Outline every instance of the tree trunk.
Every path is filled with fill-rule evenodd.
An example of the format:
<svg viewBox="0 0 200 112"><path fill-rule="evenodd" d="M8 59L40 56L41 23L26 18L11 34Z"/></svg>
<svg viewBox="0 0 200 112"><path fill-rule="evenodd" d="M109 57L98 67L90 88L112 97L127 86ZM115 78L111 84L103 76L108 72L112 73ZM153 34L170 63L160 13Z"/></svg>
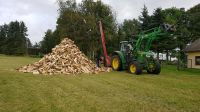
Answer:
<svg viewBox="0 0 200 112"><path fill-rule="evenodd" d="M177 65L177 69L179 72L180 68L180 51L178 51L178 56Z"/></svg>
<svg viewBox="0 0 200 112"><path fill-rule="evenodd" d="M169 52L170 51L166 50L166 60L168 63L169 59Z"/></svg>
<svg viewBox="0 0 200 112"><path fill-rule="evenodd" d="M172 58L170 54L170 63L172 60Z"/></svg>
<svg viewBox="0 0 200 112"><path fill-rule="evenodd" d="M159 50L157 50L157 60L159 60Z"/></svg>

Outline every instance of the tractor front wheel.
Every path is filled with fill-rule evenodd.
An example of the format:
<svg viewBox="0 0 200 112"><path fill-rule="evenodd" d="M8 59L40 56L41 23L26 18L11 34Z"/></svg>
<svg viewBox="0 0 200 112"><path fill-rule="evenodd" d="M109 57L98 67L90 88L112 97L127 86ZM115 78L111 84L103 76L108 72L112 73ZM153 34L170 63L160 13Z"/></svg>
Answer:
<svg viewBox="0 0 200 112"><path fill-rule="evenodd" d="M118 71L122 70L122 63L120 57L118 55L114 55L112 58L112 62L111 63L113 70Z"/></svg>
<svg viewBox="0 0 200 112"><path fill-rule="evenodd" d="M160 63L156 61L154 64L149 64L147 71L149 74L159 74L161 72L161 68ZM151 68L151 66L152 66L152 67Z"/></svg>
<svg viewBox="0 0 200 112"><path fill-rule="evenodd" d="M137 62L131 62L128 67L128 69L129 73L138 75L142 73L142 69L141 68Z"/></svg>
<svg viewBox="0 0 200 112"><path fill-rule="evenodd" d="M157 62L156 61L155 66L156 64L155 69L153 73L158 75L158 73L159 75L161 71L161 67L159 62Z"/></svg>

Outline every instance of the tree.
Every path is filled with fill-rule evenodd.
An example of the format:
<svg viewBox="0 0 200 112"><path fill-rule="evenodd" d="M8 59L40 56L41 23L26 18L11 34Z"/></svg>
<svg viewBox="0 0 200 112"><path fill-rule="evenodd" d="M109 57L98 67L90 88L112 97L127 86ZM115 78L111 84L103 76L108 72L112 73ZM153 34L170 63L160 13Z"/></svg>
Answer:
<svg viewBox="0 0 200 112"><path fill-rule="evenodd" d="M148 13L148 10L145 4L144 6L141 13L143 15L139 16L139 19L142 24L141 27L142 25L142 30L145 31L143 30L147 30L151 28L151 18Z"/></svg>
<svg viewBox="0 0 200 112"><path fill-rule="evenodd" d="M117 42L118 44L117 48L120 49L120 43L123 39L124 41L126 37L126 34L123 29L123 24L122 24L118 26L117 38Z"/></svg>
<svg viewBox="0 0 200 112"><path fill-rule="evenodd" d="M182 9L174 8L175 7L163 10L162 10L159 8L157 8L154 12L152 16L153 25L158 26L164 23L167 23L175 26L176 27L176 31L175 31L173 36L171 36L159 39L153 43L157 46L156 47L152 49L157 51L157 55L160 52L166 52L167 56L167 62L169 59L168 60L169 54L169 52L177 47L179 47L182 51L186 45L191 39L190 32L188 32L188 28L187 25L188 21L187 16L184 10L184 9L180 8Z"/></svg>
<svg viewBox="0 0 200 112"><path fill-rule="evenodd" d="M132 39L137 40L137 39L133 37L138 34L140 32L140 28L141 26L138 20L134 19L132 20L124 20L123 25L122 23L122 28L125 34L125 40L127 40Z"/></svg>
<svg viewBox="0 0 200 112"><path fill-rule="evenodd" d="M7 39L6 37L5 43L6 43L4 52L5 54L14 55L14 54L17 55L22 55L26 54L27 50L26 42L26 38L27 34L26 35L27 29L27 28L24 23L25 22L20 22L16 21L14 22L10 22L10 24L8 26L7 35Z"/></svg>
<svg viewBox="0 0 200 112"><path fill-rule="evenodd" d="M167 62L169 59L168 60L169 50L174 49L176 46L176 42L174 45L174 41L173 37L161 37L161 38L156 40L156 41L153 42L153 46L155 47L152 47L152 50L156 52L157 52L157 59L159 59L159 53L162 52L166 52L167 56ZM151 27L159 27L164 24L167 23L166 20L165 20L168 14L169 13L164 12L166 11L161 9L162 8L158 8L156 9L155 9L152 16L151 15L152 20L151 20L152 22Z"/></svg>
<svg viewBox="0 0 200 112"><path fill-rule="evenodd" d="M12 55L23 55L27 53L27 44L28 40L30 45L31 44L29 39L27 37L27 28L24 23L25 22L20 22L16 21L14 22L10 22L8 25L6 24L2 26L0 26L0 53L2 53Z"/></svg>
<svg viewBox="0 0 200 112"><path fill-rule="evenodd" d="M152 17L151 15L152 21L152 25L150 26L154 27L157 27L163 24L164 24L165 15L164 14L162 10L162 8L156 8L154 11Z"/></svg>
<svg viewBox="0 0 200 112"><path fill-rule="evenodd" d="M169 38L171 39L166 42L171 42L170 46L166 47L165 48L168 55L169 50L175 49L171 46L174 46L179 49L177 56L178 60L178 64L177 67L179 70L179 63L185 61L185 54L183 50L187 45L189 43L194 39L191 38L193 38L190 31L189 30L188 23L189 25L189 19L188 15L183 7L179 9L174 7L172 8L166 9L164 10L165 16L165 22L169 23L175 26L176 27L176 31L174 33L174 38Z"/></svg>
<svg viewBox="0 0 200 112"><path fill-rule="evenodd" d="M9 25L4 24L6 25L0 26L0 53L4 53L5 49L5 47L6 43L5 43L7 38L8 26Z"/></svg>
<svg viewBox="0 0 200 112"><path fill-rule="evenodd" d="M33 46L29 38L26 38L26 44L27 46L25 47L29 48L33 47Z"/></svg>
<svg viewBox="0 0 200 112"><path fill-rule="evenodd" d="M41 43L42 41L38 43L36 41L32 47L35 48L41 48Z"/></svg>
<svg viewBox="0 0 200 112"><path fill-rule="evenodd" d="M200 18L200 4L197 4L197 5L189 9L186 13L188 14L189 18L189 25L188 23L189 27L190 28L188 28L191 33L192 37L193 37L192 40L193 41L194 41L198 38L200 38L200 31L199 33L200 29L200 20L199 22Z"/></svg>
<svg viewBox="0 0 200 112"><path fill-rule="evenodd" d="M115 49L112 48L116 48L118 46L117 41L117 27L115 17L112 10L111 10L110 6L109 6L105 4L100 1L95 2L92 0L83 0L81 6L81 12L83 12L84 16L91 16L93 20L92 24L91 24L90 28L92 31L90 36L92 36L91 40L94 46L90 48L97 48L95 49L90 49L93 51L97 51L102 48L101 46L97 47L96 46L97 44L101 44L100 39L101 41L100 36L99 25L99 21L102 21L103 25L104 33L105 33L105 37L107 45L108 52L112 53L111 52Z"/></svg>
<svg viewBox="0 0 200 112"><path fill-rule="evenodd" d="M186 46L187 44L191 42L192 39L191 34L189 31L188 22L189 24L189 19L187 13L186 13L184 8L179 8L181 9L175 8L171 8L164 10L164 12L166 17L165 18L165 22L169 23L175 26L176 27L176 31L175 31L174 35L176 38L178 43L175 43L179 45L178 46L182 51Z"/></svg>
<svg viewBox="0 0 200 112"><path fill-rule="evenodd" d="M30 40L26 37L28 36L27 31L28 31L26 25L25 27L25 23L23 21L19 23L19 28L20 26L19 32L20 32L18 41L21 41L19 43L19 47L17 51L16 50L16 54L27 54L28 52L28 46L32 45L31 44Z"/></svg>
<svg viewBox="0 0 200 112"><path fill-rule="evenodd" d="M84 53L90 57L94 57L94 53L101 49L101 41L99 27L99 21L101 20L103 24L103 28L105 33L105 37L107 45L108 51L109 52L113 51L113 50L117 45L117 29L115 19L115 17L110 7L110 6L104 4L100 1L95 2L92 0L83 0L81 3L77 4L76 1L72 0L68 0L64 2L63 1L59 1L60 6L59 11L59 17L57 21L57 26L56 30L58 35L56 40L63 40L61 39L67 37L73 40L76 44Z"/></svg>
<svg viewBox="0 0 200 112"><path fill-rule="evenodd" d="M54 46L53 38L53 34L52 30L48 29L45 33L45 37L44 35L42 42L41 40L41 51L46 54L50 52L51 52L51 50Z"/></svg>

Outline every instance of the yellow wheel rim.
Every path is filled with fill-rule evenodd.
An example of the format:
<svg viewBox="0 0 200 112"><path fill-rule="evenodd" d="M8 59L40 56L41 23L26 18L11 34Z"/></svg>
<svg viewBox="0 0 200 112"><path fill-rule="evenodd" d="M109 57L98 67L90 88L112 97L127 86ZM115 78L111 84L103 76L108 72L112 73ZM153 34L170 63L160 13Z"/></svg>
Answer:
<svg viewBox="0 0 200 112"><path fill-rule="evenodd" d="M116 70L119 68L119 62L118 58L114 58L112 62L113 69Z"/></svg>
<svg viewBox="0 0 200 112"><path fill-rule="evenodd" d="M136 71L136 67L133 63L130 67L130 71L131 73L135 73Z"/></svg>

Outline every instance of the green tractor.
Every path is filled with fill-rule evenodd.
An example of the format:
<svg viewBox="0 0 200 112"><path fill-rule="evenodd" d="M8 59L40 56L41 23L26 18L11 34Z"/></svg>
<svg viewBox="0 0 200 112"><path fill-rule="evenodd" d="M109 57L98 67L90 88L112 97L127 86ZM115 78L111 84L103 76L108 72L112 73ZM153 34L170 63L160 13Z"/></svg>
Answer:
<svg viewBox="0 0 200 112"><path fill-rule="evenodd" d="M111 65L113 69L113 70L118 71L124 70L128 70L129 73L136 74L141 74L143 70L145 70L150 74L159 74L161 71L161 67L159 62L155 59L154 58L153 52L150 51L151 45L152 47L152 42L160 38L167 37L171 36L171 32L175 30L174 29L172 26L165 24L164 25L142 32L138 35L136 37L138 38L137 41L124 41L120 42L120 51L114 51L112 55Z"/></svg>

